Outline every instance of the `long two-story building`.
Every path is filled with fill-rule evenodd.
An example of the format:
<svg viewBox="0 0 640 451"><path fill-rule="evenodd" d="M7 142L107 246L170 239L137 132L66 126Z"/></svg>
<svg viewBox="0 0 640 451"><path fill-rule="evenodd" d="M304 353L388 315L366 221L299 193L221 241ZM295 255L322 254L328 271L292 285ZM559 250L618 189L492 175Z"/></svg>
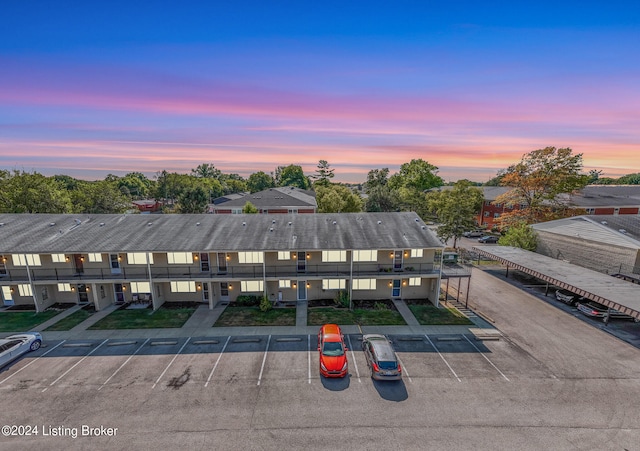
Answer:
<svg viewBox="0 0 640 451"><path fill-rule="evenodd" d="M0 214L0 293L4 306L23 304L34 306L40 312L55 303L93 303L98 310L114 303L150 302L155 310L164 303L186 301L207 302L211 309L218 302L232 302L241 294L267 295L273 302L334 298L338 290L348 290L352 299L426 299L438 305L443 244L415 213L351 213L347 214L281 215L88 215Z"/></svg>

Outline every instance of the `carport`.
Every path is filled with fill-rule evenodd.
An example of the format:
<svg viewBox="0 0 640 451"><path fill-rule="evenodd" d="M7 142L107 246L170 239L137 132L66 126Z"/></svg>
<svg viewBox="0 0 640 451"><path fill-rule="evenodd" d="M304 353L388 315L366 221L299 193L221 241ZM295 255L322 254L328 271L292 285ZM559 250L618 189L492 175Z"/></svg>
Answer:
<svg viewBox="0 0 640 451"><path fill-rule="evenodd" d="M514 247L500 246L474 247L473 250L484 256L500 262L507 267L507 278L509 268L515 269L567 290L621 312L640 319L640 289L636 284L566 262Z"/></svg>

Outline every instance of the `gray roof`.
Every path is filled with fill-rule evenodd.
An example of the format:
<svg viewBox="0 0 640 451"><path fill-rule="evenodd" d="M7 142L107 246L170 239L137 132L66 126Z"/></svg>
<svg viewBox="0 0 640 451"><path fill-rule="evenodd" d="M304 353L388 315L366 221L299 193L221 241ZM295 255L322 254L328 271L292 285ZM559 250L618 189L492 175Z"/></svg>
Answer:
<svg viewBox="0 0 640 451"><path fill-rule="evenodd" d="M640 206L640 185L590 185L570 196L565 195L559 196L563 200L568 200L569 205L586 208L601 207L611 207Z"/></svg>
<svg viewBox="0 0 640 451"><path fill-rule="evenodd" d="M230 207L242 208L248 201L258 208L277 207L311 207L316 208L317 204L314 192L293 187L280 187L276 188L272 188L226 201L217 203L216 208L232 208Z"/></svg>
<svg viewBox="0 0 640 451"><path fill-rule="evenodd" d="M487 246L485 247L473 247L474 250L508 264L510 268L515 268L595 301L634 316L640 319L640 291L637 285L620 279L543 255L517 248L504 246Z"/></svg>
<svg viewBox="0 0 640 451"><path fill-rule="evenodd" d="M640 216L630 215L599 215L595 216L579 216L567 218L532 225L534 230L547 232L570 237L578 237L581 239L618 246L640 249Z"/></svg>
<svg viewBox="0 0 640 451"><path fill-rule="evenodd" d="M53 253L114 252L221 251L254 250L259 251L296 250L317 250L443 248L443 244L415 213L404 212L400 213L368 213L259 215L261 214L220 215L137 215L0 214L0 253Z"/></svg>

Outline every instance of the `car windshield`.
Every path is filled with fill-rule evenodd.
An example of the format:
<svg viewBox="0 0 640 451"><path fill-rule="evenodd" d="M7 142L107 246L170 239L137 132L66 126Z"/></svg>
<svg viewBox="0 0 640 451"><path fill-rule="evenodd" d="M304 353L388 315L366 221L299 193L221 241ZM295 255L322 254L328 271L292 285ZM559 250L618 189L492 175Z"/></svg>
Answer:
<svg viewBox="0 0 640 451"><path fill-rule="evenodd" d="M325 342L322 351L323 355L330 356L340 356L344 354L344 350L341 342Z"/></svg>
<svg viewBox="0 0 640 451"><path fill-rule="evenodd" d="M393 370L397 369L397 363L393 361L379 361L379 368L383 370Z"/></svg>

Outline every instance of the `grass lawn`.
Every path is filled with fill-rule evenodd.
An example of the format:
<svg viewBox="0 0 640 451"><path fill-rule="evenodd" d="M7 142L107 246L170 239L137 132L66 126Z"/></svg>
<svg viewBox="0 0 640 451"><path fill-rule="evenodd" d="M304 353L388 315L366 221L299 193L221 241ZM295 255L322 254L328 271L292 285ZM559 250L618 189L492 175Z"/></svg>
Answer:
<svg viewBox="0 0 640 451"><path fill-rule="evenodd" d="M56 323L44 330L47 331L67 331L71 329L93 314L83 309L81 309L62 319Z"/></svg>
<svg viewBox="0 0 640 451"><path fill-rule="evenodd" d="M430 305L410 305L408 306L418 321L422 325L469 325L473 324L469 319L457 310L452 308L436 308L435 306L428 304Z"/></svg>
<svg viewBox="0 0 640 451"><path fill-rule="evenodd" d="M227 306L223 313L213 327L255 326L295 326L296 320L296 308L278 308L263 312L257 307L239 306Z"/></svg>
<svg viewBox="0 0 640 451"><path fill-rule="evenodd" d="M132 310L120 309L116 310L89 328L91 330L130 329L163 328L181 328L191 315L195 312L196 308L163 309L162 307L154 312L150 309L130 309Z"/></svg>
<svg viewBox="0 0 640 451"><path fill-rule="evenodd" d="M20 331L25 332L31 330L36 326L46 321L61 312L51 310L39 313L36 313L32 311L12 312L0 312L0 332L5 332Z"/></svg>
<svg viewBox="0 0 640 451"><path fill-rule="evenodd" d="M345 309L338 309L330 308L309 308L307 325L320 325L328 323L334 323L342 325L351 325L355 324L366 325L407 325L401 316L396 310L385 310L355 309L352 311Z"/></svg>

